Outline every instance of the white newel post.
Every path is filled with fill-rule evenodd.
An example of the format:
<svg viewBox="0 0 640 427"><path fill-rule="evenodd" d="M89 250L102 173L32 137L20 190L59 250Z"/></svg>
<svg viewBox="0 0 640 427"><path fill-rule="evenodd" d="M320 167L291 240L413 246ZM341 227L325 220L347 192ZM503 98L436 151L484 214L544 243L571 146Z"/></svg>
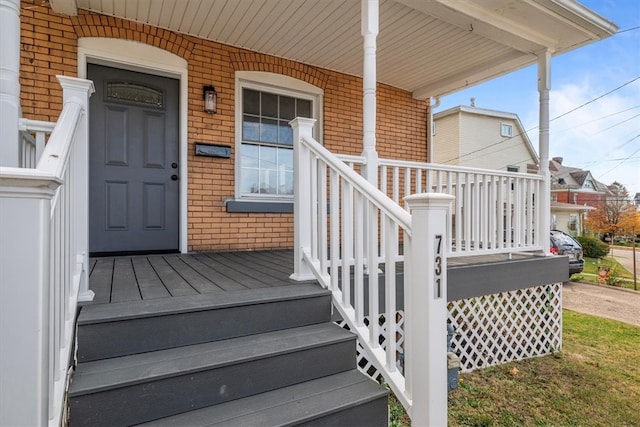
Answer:
<svg viewBox="0 0 640 427"><path fill-rule="evenodd" d="M78 302L92 301L95 293L89 289L88 274L89 268L88 264L89 260L88 237L89 219L88 201L89 193L89 145L89 98L94 93L95 89L92 81L78 78L62 76L58 75L58 80L63 89L63 104L70 102L79 103L85 113L80 118L76 132L76 140L74 150L74 157L71 164L74 173L73 194L75 199L73 216L76 228L75 243L78 267L82 272L79 287Z"/></svg>
<svg viewBox="0 0 640 427"><path fill-rule="evenodd" d="M0 143L0 166L19 167L19 137L18 124L21 113L20 106L20 91L19 76L20 54L20 0L0 0L0 29L2 29L2 47L0 51L0 129L2 133L2 139Z"/></svg>
<svg viewBox="0 0 640 427"><path fill-rule="evenodd" d="M550 197L551 184L550 180L549 161L549 131L550 127L549 102L549 96L551 81L550 71L551 63L551 51L546 51L538 56L538 80L539 102L539 149L540 157L539 174L544 177L542 194L539 201L541 229L538 233L543 248L544 254L550 255L550 241L548 234L551 228Z"/></svg>
<svg viewBox="0 0 640 427"><path fill-rule="evenodd" d="M376 84L377 80L376 57L376 41L378 33L379 21L379 7L378 0L361 0L361 30L364 41L363 74L363 149L362 156L366 159L366 163L363 167L363 176L377 188L378 186L378 155L376 149Z"/></svg>
<svg viewBox="0 0 640 427"><path fill-rule="evenodd" d="M447 271L446 255L449 251L448 242L451 202L455 200L453 196L439 193L422 193L405 197L412 217L411 237L409 242L405 241L405 272L407 276L405 284L405 368L406 388L412 402L410 414L413 425L438 427L447 425Z"/></svg>
<svg viewBox="0 0 640 427"><path fill-rule="evenodd" d="M297 281L313 280L315 276L303 258L303 249L311 249L311 212L313 200L311 200L311 170L310 166L311 154L308 148L300 142L302 137L312 138L312 131L315 119L297 117L289 123L293 127L294 155L294 271L290 278Z"/></svg>
<svg viewBox="0 0 640 427"><path fill-rule="evenodd" d="M49 276L49 223L51 199L61 182L52 176L32 170L0 167L0 379L0 426L17 425L43 426L48 424L49 384L49 297L51 280Z"/></svg>

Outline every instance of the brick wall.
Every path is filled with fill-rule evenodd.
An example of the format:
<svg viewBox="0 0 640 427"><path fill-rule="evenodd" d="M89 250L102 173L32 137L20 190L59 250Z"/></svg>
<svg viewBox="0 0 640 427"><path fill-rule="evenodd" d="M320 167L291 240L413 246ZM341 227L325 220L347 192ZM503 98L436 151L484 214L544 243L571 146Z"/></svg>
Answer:
<svg viewBox="0 0 640 427"><path fill-rule="evenodd" d="M62 94L55 75L77 76L77 38L82 37L112 37L141 42L165 49L185 59L188 63L189 82L188 141L188 247L192 251L274 248L287 248L292 246L293 222L291 214L264 214L226 213L225 201L234 197L235 114L235 71L269 71L296 78L324 89L324 143L331 151L358 155L362 149L362 82L359 78L217 43L142 24L80 10L76 18L54 14L45 2L22 1L21 16L21 64L20 77L23 117L54 122L60 113ZM378 85L377 145L380 157L426 161L426 134L427 102L413 100L410 93L383 85ZM232 159L194 157L195 141L224 144L232 147ZM212 116L202 111L202 85L214 84L218 95L218 113Z"/></svg>

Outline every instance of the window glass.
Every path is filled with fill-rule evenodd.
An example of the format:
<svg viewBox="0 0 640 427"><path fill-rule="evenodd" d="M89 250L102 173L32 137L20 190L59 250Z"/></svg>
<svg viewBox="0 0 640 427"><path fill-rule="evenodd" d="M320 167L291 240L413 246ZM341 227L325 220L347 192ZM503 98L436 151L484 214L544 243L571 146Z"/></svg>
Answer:
<svg viewBox="0 0 640 427"><path fill-rule="evenodd" d="M509 137L513 136L513 129L512 125L503 123L501 125L501 136L504 136Z"/></svg>
<svg viewBox="0 0 640 427"><path fill-rule="evenodd" d="M240 182L239 187L241 195L254 196L258 195L279 196L293 196L293 130L288 123L295 117L312 117L313 104L311 100L251 89L242 88L242 140L240 152Z"/></svg>

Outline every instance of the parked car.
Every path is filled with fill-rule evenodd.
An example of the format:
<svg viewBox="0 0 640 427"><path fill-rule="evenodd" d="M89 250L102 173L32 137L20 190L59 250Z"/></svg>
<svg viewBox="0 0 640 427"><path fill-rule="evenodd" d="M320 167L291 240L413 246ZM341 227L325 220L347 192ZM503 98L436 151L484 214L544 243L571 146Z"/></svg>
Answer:
<svg viewBox="0 0 640 427"><path fill-rule="evenodd" d="M559 230L551 230L550 236L551 242L551 253L559 255L568 255L569 259L569 273L574 274L582 272L584 268L583 249L581 245L571 236Z"/></svg>

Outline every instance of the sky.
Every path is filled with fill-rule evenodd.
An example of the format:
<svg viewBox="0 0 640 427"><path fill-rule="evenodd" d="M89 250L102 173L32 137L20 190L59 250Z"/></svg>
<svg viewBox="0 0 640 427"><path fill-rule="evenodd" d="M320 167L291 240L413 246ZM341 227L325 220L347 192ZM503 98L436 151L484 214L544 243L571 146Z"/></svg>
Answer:
<svg viewBox="0 0 640 427"><path fill-rule="evenodd" d="M563 165L591 171L595 179L606 184L616 181L625 185L631 197L640 190L640 0L578 0L584 5L617 25L619 29L616 35L560 55L554 56L551 63L550 124L550 157L563 157ZM475 97L475 106L517 114L534 147L538 147L538 115L537 67L533 66L441 98L441 104L435 112L461 105L470 105L470 99Z"/></svg>

